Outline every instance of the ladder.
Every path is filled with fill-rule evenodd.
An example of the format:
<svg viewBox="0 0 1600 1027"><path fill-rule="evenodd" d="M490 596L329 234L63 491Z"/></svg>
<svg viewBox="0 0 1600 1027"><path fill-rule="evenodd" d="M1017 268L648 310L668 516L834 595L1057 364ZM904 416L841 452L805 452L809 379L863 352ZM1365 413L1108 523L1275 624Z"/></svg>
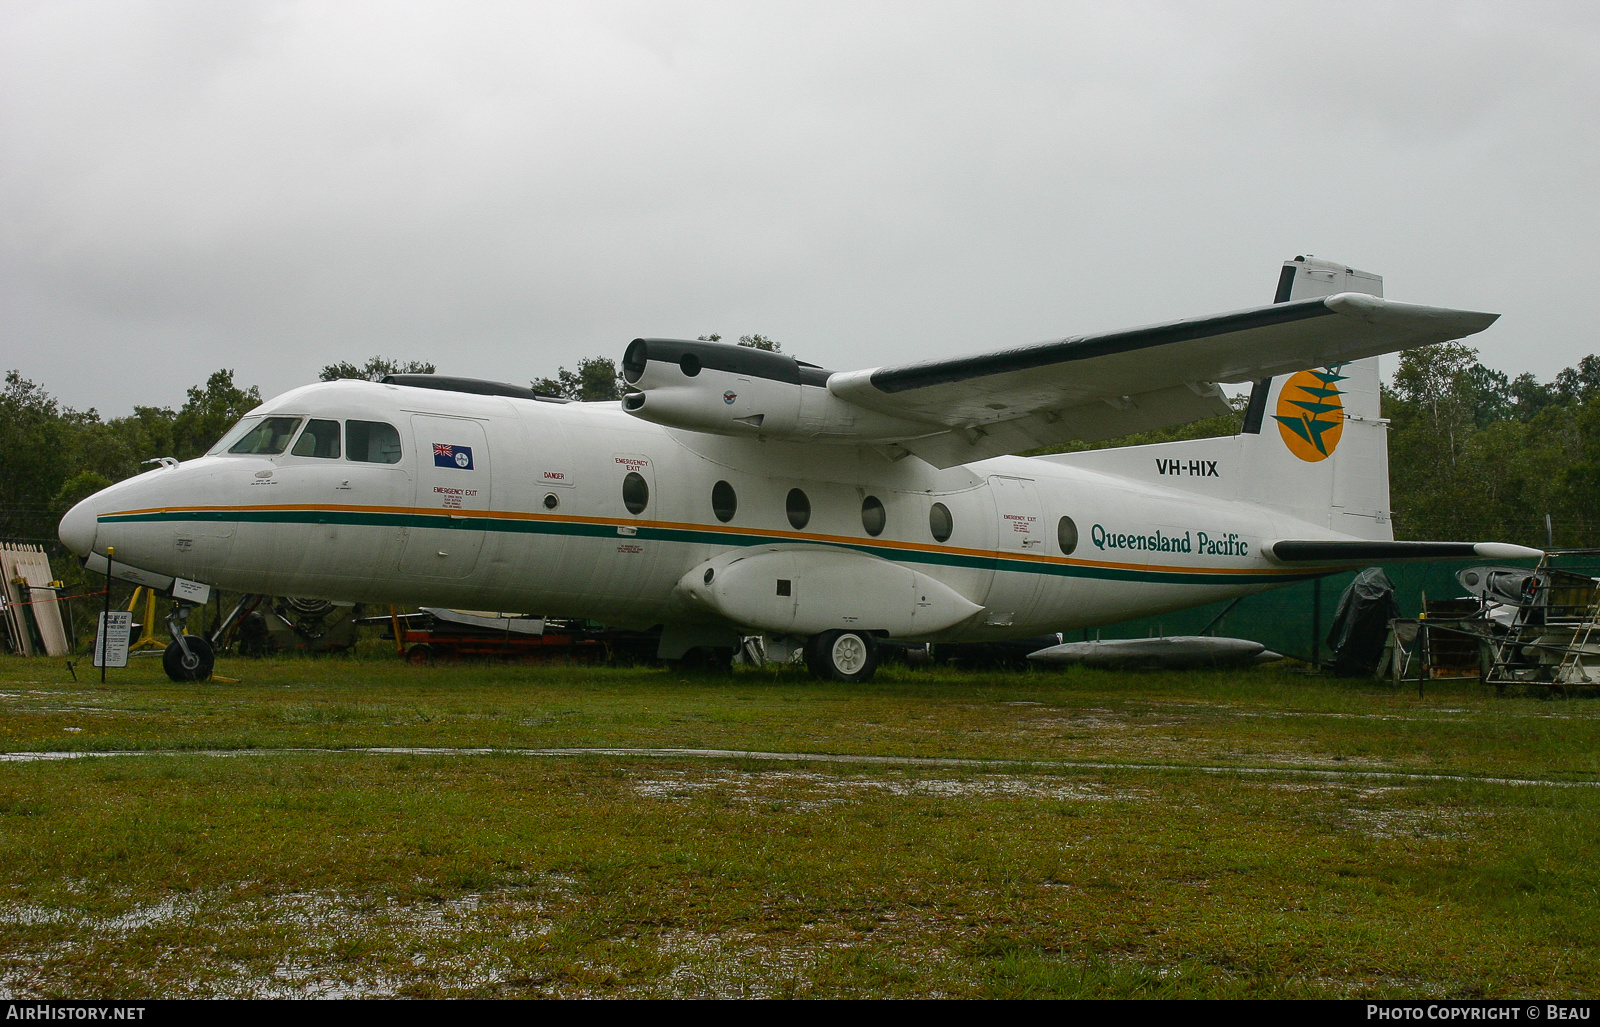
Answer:
<svg viewBox="0 0 1600 1027"><path fill-rule="evenodd" d="M1590 650L1591 642L1600 642L1600 586L1588 572L1552 566L1552 556L1590 554L1592 550L1547 551L1535 569L1533 589L1518 608L1508 633L1491 643L1492 659L1488 661L1481 680L1503 693L1508 684L1526 684L1560 690L1566 685L1600 683L1600 675L1593 677L1583 658L1588 655L1600 662L1600 644Z"/></svg>
<svg viewBox="0 0 1600 1027"><path fill-rule="evenodd" d="M1600 627L1600 594L1596 594L1589 606L1583 619L1578 626L1554 676L1555 684L1587 684L1595 682L1583 662L1584 655L1593 655L1600 659L1600 652L1589 652L1587 648L1596 629Z"/></svg>
<svg viewBox="0 0 1600 1027"><path fill-rule="evenodd" d="M1489 643L1492 657L1482 676L1482 683L1494 686L1499 693L1504 693L1507 685L1527 682L1527 673L1520 680L1517 676L1517 669L1521 663L1524 648L1542 633L1542 624L1530 625L1533 611L1538 607L1539 590L1536 586L1531 605L1518 606L1511 626L1506 635ZM1550 555L1547 551L1541 558L1534 571L1537 581L1545 581Z"/></svg>

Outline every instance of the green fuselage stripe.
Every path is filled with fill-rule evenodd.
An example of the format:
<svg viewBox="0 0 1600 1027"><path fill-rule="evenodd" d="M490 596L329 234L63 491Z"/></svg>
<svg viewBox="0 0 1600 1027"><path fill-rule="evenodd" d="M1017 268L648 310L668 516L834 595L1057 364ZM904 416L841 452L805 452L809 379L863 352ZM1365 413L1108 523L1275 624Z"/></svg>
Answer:
<svg viewBox="0 0 1600 1027"><path fill-rule="evenodd" d="M898 562L1123 581L1245 586L1283 584L1325 576L1329 570L1252 574L1209 574L1205 572L1142 570L1086 565L1048 563L1008 557L1001 554L978 556L950 551L907 549L872 542L846 543L827 538L814 539L638 525L635 535L618 535L618 523L597 524L552 520L482 517L454 517L444 514L310 510L280 510L159 511L100 516L100 523L183 522L207 522L350 525L494 531L521 534L606 538L621 538L719 546L741 546L811 544L853 550Z"/></svg>

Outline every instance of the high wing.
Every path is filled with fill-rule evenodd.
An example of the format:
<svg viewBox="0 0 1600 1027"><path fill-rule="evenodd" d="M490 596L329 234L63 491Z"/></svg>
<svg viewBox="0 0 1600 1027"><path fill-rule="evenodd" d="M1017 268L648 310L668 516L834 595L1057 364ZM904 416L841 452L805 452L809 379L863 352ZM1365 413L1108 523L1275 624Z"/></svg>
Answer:
<svg viewBox="0 0 1600 1027"><path fill-rule="evenodd" d="M1240 383L1456 339L1483 331L1499 314L1454 310L1390 301L1362 293L1344 293L981 354L831 374L826 389L842 402L902 421L928 425L929 433L895 440L896 445L940 467L1072 441L1095 441L1228 413L1229 407L1216 383Z"/></svg>

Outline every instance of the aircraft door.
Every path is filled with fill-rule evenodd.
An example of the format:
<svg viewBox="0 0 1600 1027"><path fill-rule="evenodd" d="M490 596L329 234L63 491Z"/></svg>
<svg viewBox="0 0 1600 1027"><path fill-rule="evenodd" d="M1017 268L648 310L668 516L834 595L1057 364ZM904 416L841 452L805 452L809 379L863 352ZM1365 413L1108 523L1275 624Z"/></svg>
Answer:
<svg viewBox="0 0 1600 1027"><path fill-rule="evenodd" d="M471 512L489 510L491 494L491 460L483 425L470 419L414 414L411 420L417 471L415 500L419 520L409 525L400 568L402 574L441 578L463 578L473 573L484 545L483 521Z"/></svg>
<svg viewBox="0 0 1600 1027"><path fill-rule="evenodd" d="M608 597L608 603L619 597L632 599L638 596L644 583L649 580L660 558L660 543L639 536L639 523L660 520L661 503L652 459L643 453L615 452L611 454L609 473L605 476L599 509L601 516L617 524L615 537L606 537L593 551L596 557L592 565L590 589Z"/></svg>
<svg viewBox="0 0 1600 1027"><path fill-rule="evenodd" d="M1015 559L1023 554L1043 554L1047 552L1045 527L1039 498L1033 480L993 475L988 479L996 513L996 551L1000 559L985 604L988 609L985 623L999 628L1025 624L1038 596L1041 578L1035 569L1044 566Z"/></svg>

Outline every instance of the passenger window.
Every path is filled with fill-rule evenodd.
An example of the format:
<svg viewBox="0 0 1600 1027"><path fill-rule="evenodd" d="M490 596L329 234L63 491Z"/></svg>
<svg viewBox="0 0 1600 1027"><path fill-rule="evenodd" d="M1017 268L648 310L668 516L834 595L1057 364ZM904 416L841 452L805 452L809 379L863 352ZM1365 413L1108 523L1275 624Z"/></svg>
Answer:
<svg viewBox="0 0 1600 1027"><path fill-rule="evenodd" d="M295 417L265 417L228 450L231 454L254 455L275 455L283 453L302 419Z"/></svg>
<svg viewBox="0 0 1600 1027"><path fill-rule="evenodd" d="M737 497L733 486L725 480L719 480L713 487L711 496L713 513L719 521L726 523L732 520L735 515L737 507Z"/></svg>
<svg viewBox="0 0 1600 1027"><path fill-rule="evenodd" d="M1079 539L1077 527L1073 519L1067 516L1062 516L1058 522L1058 544L1061 551L1064 555L1070 555L1075 549Z"/></svg>
<svg viewBox="0 0 1600 1027"><path fill-rule="evenodd" d="M346 460L384 464L394 464L399 462L402 454L399 432L389 423L348 420L346 424Z"/></svg>
<svg viewBox="0 0 1600 1027"><path fill-rule="evenodd" d="M313 419L308 424L290 452L295 456L337 459L340 455L340 424L334 420Z"/></svg>
<svg viewBox="0 0 1600 1027"><path fill-rule="evenodd" d="M643 512L647 508L649 497L649 489L646 480L636 472L629 472L624 478L622 492L624 504L629 512L636 515Z"/></svg>
<svg viewBox="0 0 1600 1027"><path fill-rule="evenodd" d="M864 530L871 536L876 537L882 533L886 524L886 513L885 508L881 501L875 496L867 496L863 502L862 509L862 521Z"/></svg>
<svg viewBox="0 0 1600 1027"><path fill-rule="evenodd" d="M942 543L947 541L953 533L953 518L948 508L943 503L934 503L930 511L929 523L932 536L936 542Z"/></svg>
<svg viewBox="0 0 1600 1027"><path fill-rule="evenodd" d="M786 501L786 511L788 519L795 530L803 530L808 523L811 512L811 507L807 496L800 488L793 488L788 494Z"/></svg>

